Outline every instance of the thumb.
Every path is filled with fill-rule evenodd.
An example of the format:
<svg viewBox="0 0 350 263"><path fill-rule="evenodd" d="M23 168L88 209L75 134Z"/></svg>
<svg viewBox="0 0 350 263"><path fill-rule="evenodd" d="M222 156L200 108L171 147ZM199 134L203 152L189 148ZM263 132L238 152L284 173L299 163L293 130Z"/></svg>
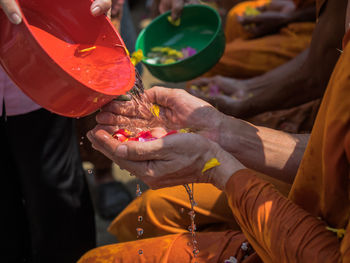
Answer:
<svg viewBox="0 0 350 263"><path fill-rule="evenodd" d="M17 4L15 1L16 0L0 0L0 5L3 10L7 16L10 21L14 24L20 24L22 20L22 18L21 13Z"/></svg>
<svg viewBox="0 0 350 263"><path fill-rule="evenodd" d="M118 158L120 158L132 161L139 161L156 160L160 160L164 158L164 154L163 141L162 139L157 139L157 140L146 142L129 142L119 145L116 149L115 153Z"/></svg>

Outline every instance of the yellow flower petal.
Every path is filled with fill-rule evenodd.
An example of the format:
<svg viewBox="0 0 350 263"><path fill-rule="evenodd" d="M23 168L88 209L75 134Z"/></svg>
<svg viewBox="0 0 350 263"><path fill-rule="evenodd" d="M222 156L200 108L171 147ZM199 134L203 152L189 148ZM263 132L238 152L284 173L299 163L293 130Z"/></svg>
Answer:
<svg viewBox="0 0 350 263"><path fill-rule="evenodd" d="M87 52L93 50L97 48L96 46L94 46L80 50L79 51L80 53Z"/></svg>
<svg viewBox="0 0 350 263"><path fill-rule="evenodd" d="M154 116L158 118L159 117L160 109L158 105L154 104L153 104L150 110L153 115Z"/></svg>
<svg viewBox="0 0 350 263"><path fill-rule="evenodd" d="M221 163L215 158L210 159L209 162L208 160L204 166L204 168L202 170L202 174L208 170L217 166L221 165Z"/></svg>
<svg viewBox="0 0 350 263"><path fill-rule="evenodd" d="M125 53L126 51L127 56L130 56L130 53L126 47L124 47Z"/></svg>
<svg viewBox="0 0 350 263"><path fill-rule="evenodd" d="M179 26L181 22L181 19L179 18L174 21L171 16L168 16L167 19L169 22L170 23L174 26Z"/></svg>
<svg viewBox="0 0 350 263"><path fill-rule="evenodd" d="M187 128L182 128L184 129L180 129L179 132L182 133L188 133L191 131Z"/></svg>
<svg viewBox="0 0 350 263"><path fill-rule="evenodd" d="M169 64L174 63L177 61L174 59L166 59L163 64Z"/></svg>
<svg viewBox="0 0 350 263"><path fill-rule="evenodd" d="M131 59L130 59L132 63L134 66L140 62L143 58L143 53L141 49L140 49L136 51L131 54Z"/></svg>

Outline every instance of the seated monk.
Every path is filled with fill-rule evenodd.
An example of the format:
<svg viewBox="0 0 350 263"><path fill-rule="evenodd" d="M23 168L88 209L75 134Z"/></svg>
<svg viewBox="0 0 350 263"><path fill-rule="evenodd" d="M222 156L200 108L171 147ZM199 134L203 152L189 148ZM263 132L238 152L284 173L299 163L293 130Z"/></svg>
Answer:
<svg viewBox="0 0 350 263"><path fill-rule="evenodd" d="M337 48L341 50L341 41L345 31L344 27L346 3L335 0L329 0L326 5L322 5L322 9L310 49L303 53L302 57L294 61L290 68L284 68L270 76L260 76L261 84L269 88L270 96L273 100L270 105L265 99L263 91L257 91L260 99L253 101L248 106L259 108L263 105L272 111L275 107L290 106L297 102L302 103L321 95L327 85L330 75L340 53ZM183 216L181 208L189 208L188 197L182 186L166 189L146 191L142 197L134 200L112 223L108 231L117 236L118 241L130 241L136 239L135 232L138 222L134 220L139 215L150 218L144 224L144 237L151 237L185 232L189 223L189 218ZM197 218L200 231L231 229L235 227L232 212L228 207L225 193L208 184L196 186ZM268 179L287 195L289 190L289 185ZM283 87L295 89L299 96L295 96L291 93L284 91ZM292 68L296 71L289 72Z"/></svg>
<svg viewBox="0 0 350 263"><path fill-rule="evenodd" d="M335 64L340 54L335 47L340 48L341 38L344 32L338 32L336 37L330 30L331 36L323 33L325 26L322 28L318 25L318 32L314 32L312 47L306 50L285 64L260 76L244 80L239 80L221 76L197 79L191 84L197 87L215 87L216 92L208 95L199 90L190 90L192 94L205 100L214 105L224 113L243 118L255 124L260 125L295 133L300 132L308 132L311 130L319 105L330 75ZM328 14L320 13L320 2L318 5L317 14L323 16L326 20ZM314 70L323 70L323 76L309 72ZM305 6L308 1L300 1L295 3L299 6ZM330 17L337 16L337 12L333 12L328 19L335 19ZM327 65L323 66L325 57L327 57ZM332 11L328 7L328 13Z"/></svg>
<svg viewBox="0 0 350 263"><path fill-rule="evenodd" d="M291 132L310 132L320 103L320 97L326 86L322 87L322 93L314 100L299 104L292 105L290 110L286 111L286 107L277 107L272 111L261 108L256 111L246 109L251 105L258 105L254 102L261 97L251 90L262 90L266 89L258 77L245 81L240 81L234 78L238 79L255 77L268 72L275 68L288 62L308 48L315 23L314 0L300 1L282 0L257 0L253 1L245 1L234 6L227 15L225 31L226 39L226 47L224 55L214 68L205 74L206 78L199 78L188 85L189 91L193 94L209 102L225 113L245 119L255 124ZM181 6L181 0L162 0L160 7L161 13L169 8L173 10L173 16L178 17L178 11ZM245 15L247 10L254 10L258 7L261 14L253 14ZM198 90L209 88L214 88L214 93L204 93ZM267 100L271 93L268 91L263 93ZM299 66L292 63L286 67L296 67L299 71ZM296 60L305 60L305 56L302 56ZM274 105L267 101L266 105ZM192 91L192 87L198 89ZM281 74L280 69L277 74Z"/></svg>
<svg viewBox="0 0 350 263"><path fill-rule="evenodd" d="M224 54L220 60L206 75L208 77L217 75L241 79L251 78L265 73L289 61L309 47L313 30L315 25L315 7L314 1L309 1L308 5L296 5L290 0L257 0L255 1L246 1L238 4L231 9L228 13L225 26L226 45ZM256 14L250 14L248 10L253 10Z"/></svg>
<svg viewBox="0 0 350 263"><path fill-rule="evenodd" d="M294 262L303 263L316 262L321 263L350 262L350 198L349 194L350 156L350 57L350 44L344 41L344 51L334 70L328 86L311 135L292 134L252 125L247 122L222 114L209 104L190 95L184 91L157 87L146 91L150 101L160 106L160 110L167 127L174 129L185 128L195 129L197 133L173 134L156 140L145 142L128 141L123 143L110 136L116 125L131 124L142 121L138 112L139 103L133 102L112 102L96 117L100 125L87 134L95 149L103 153L119 165L143 180L153 189L197 182L193 192L196 198L197 185L211 184L221 190L227 199L227 204L240 230L230 230L211 232L200 232L196 234L197 249L193 252L192 235L186 232L106 246L89 251L80 259L79 263L106 262L223 262L227 263L238 262ZM287 199L267 181L260 179L256 171L262 172L282 181L293 184ZM147 223L156 216L148 213L140 224ZM210 168L204 169L213 157L218 162ZM335 7L340 1L328 1L327 7ZM149 207L143 207L138 213L143 214L142 209L148 211ZM199 206L195 213L204 213ZM207 200L213 195L207 192ZM349 31L345 39L350 39ZM130 224L125 224L123 228L128 228Z"/></svg>
<svg viewBox="0 0 350 263"><path fill-rule="evenodd" d="M251 125L243 121L220 114L204 102L196 100L179 91L167 91L159 88L147 91L153 102L163 106L165 115L175 127L189 127L197 130L199 134L216 142L225 150L235 156L244 166L254 170L239 170L231 176L220 196L212 193L214 189L195 186L195 200L199 189L200 199L208 202L194 208L201 218L196 222L201 229L203 219L212 216L207 228L226 217L226 222L233 221L232 225L238 223L244 234L233 231L198 233L197 239L200 245L200 252L197 257L197 262L235 262L248 255L245 262L339 262L349 262L349 235L345 234L343 239L339 240L328 231L334 231L340 239L349 229L345 230L349 220L349 199L347 182L349 178L350 147L349 130L350 119L348 94L350 73L348 63L350 56L350 46L344 42L345 50L334 71L303 159L300 163L307 141L307 135L293 135ZM174 135L145 144L132 142L123 144L128 147L126 157L120 144L99 127L88 135L94 146L123 167L127 168L156 188L196 181L202 182L203 176L199 175L203 161L200 152L209 153L208 147L203 151L199 137L189 139L197 143L183 142L176 140L190 135ZM151 206L142 207L132 216L124 215L124 222L119 229L131 229L120 232L136 239L135 227L138 215L143 215L145 235L157 227L161 231L157 234L178 233L173 235L105 247L91 251L82 258L81 262L107 262L135 261L156 262L186 262L191 260L191 246L186 245L192 236L180 232L177 220L185 215L174 210L184 206L188 200L170 196L175 192L174 187L165 189L162 195L151 195L153 203L159 201L171 208L167 211L153 210ZM131 111L125 111L127 104L114 102L97 117L100 123L114 126L106 128L110 131L117 124L121 124L135 113L135 108L131 107ZM293 184L288 200L283 198L278 191L272 190L270 184L261 180L256 170ZM336 19L325 21L332 11L345 10L346 4L338 1L328 1L319 22L327 32L325 25L334 24L344 29L344 22L337 24ZM215 210L216 203L223 204L227 199L232 212L218 217ZM221 165L208 171L207 178L218 187L214 178L226 178L218 171ZM221 163L230 163L227 155L223 155ZM157 212L161 215L170 214L168 218L157 218ZM187 162L195 158L194 165L199 172ZM257 252L247 255L246 251L253 252L246 242ZM184 164L191 172L186 174L186 169L179 164ZM336 34L337 28L330 27L331 32ZM211 202L214 209L205 210ZM175 153L186 158L178 160ZM220 155L222 149L218 152L215 144L215 153ZM181 151L177 149L182 146L188 146ZM116 118L115 114L126 114ZM299 166L298 175L294 177Z"/></svg>

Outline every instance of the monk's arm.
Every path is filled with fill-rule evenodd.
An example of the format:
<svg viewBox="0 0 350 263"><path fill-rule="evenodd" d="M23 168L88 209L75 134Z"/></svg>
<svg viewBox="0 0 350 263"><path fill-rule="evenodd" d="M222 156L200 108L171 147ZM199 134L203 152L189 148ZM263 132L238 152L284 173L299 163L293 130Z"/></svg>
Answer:
<svg viewBox="0 0 350 263"><path fill-rule="evenodd" d="M255 114L271 110L283 109L288 108L305 103L311 100L322 97L333 69L337 61L340 54L342 38L344 34L344 25L346 9L346 1L333 1L328 2L315 28L309 50L305 51L289 62L261 76L244 81L246 88L253 96L245 101L243 107L246 116Z"/></svg>
<svg viewBox="0 0 350 263"><path fill-rule="evenodd" d="M309 138L309 134L292 134L264 127L256 126L244 121L222 114L218 126L218 134L216 140L227 152L229 152L243 164L249 168L271 176L287 183L292 183L304 153Z"/></svg>
<svg viewBox="0 0 350 263"><path fill-rule="evenodd" d="M349 256L349 251L344 251L340 252L340 243L337 239L336 235L326 229L326 224L284 197L274 189L272 185L256 177L253 171L245 169L237 172L230 178L226 185L225 191L229 201L229 204L237 222L240 226L247 239L254 249L259 255L263 262L290 262L307 263L311 262L326 263L330 263L341 262L341 252L343 255L343 262L347 262L344 258Z"/></svg>

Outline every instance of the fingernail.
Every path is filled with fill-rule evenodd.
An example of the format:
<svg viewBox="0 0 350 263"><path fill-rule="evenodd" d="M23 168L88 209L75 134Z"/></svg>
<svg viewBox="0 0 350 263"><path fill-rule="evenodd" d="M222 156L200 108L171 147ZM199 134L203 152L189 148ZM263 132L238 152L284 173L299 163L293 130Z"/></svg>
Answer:
<svg viewBox="0 0 350 263"><path fill-rule="evenodd" d="M20 24L22 20L20 16L18 14L14 13L11 15L11 22L18 25L19 24Z"/></svg>
<svg viewBox="0 0 350 263"><path fill-rule="evenodd" d="M99 6L95 6L97 7L93 7L91 11L91 13L95 16L101 14L102 10Z"/></svg>
<svg viewBox="0 0 350 263"><path fill-rule="evenodd" d="M116 155L119 157L123 158L127 157L127 147L126 145L122 145L118 147L117 147L116 151Z"/></svg>

